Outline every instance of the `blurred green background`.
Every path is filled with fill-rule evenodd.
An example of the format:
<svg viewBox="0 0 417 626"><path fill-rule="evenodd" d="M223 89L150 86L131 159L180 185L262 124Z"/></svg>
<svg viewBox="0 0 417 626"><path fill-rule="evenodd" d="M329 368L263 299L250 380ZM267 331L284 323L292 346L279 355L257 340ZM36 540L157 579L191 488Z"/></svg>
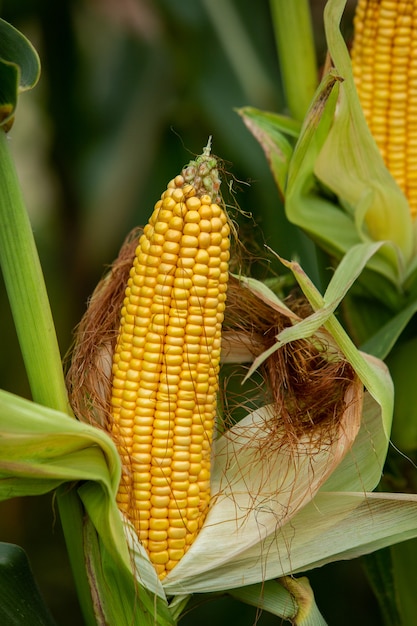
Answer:
<svg viewBox="0 0 417 626"><path fill-rule="evenodd" d="M0 16L19 28L33 43L41 56L42 74L37 88L21 97L10 139L40 255L63 356L70 348L73 329L84 312L89 294L117 253L126 234L135 225L144 224L168 181L206 144L208 136L213 135L213 152L224 160L224 179L229 201L240 208L231 212L239 223L243 240L255 254L262 253L265 242L286 258L300 258L306 272L311 271L312 248L306 238L286 221L278 194L260 147L244 126L235 109L247 105L285 113L285 109L268 0L251 3L237 0L5 0L0 3ZM10 501L0 505L0 539L21 545L26 549L42 592L59 626L83 624L52 496ZM321 609L331 626L350 624L373 626L381 623L377 607L358 562L330 565L309 575ZM195 599L197 608L184 617L183 625L228 624L277 624L281 621L224 597L209 602L203 597ZM3 284L0 288L1 349L0 386L29 398L29 390ZM325 54L322 19L325 0L311 1L319 63L323 63ZM263 273L279 271L271 259L270 266L261 265L256 271Z"/></svg>

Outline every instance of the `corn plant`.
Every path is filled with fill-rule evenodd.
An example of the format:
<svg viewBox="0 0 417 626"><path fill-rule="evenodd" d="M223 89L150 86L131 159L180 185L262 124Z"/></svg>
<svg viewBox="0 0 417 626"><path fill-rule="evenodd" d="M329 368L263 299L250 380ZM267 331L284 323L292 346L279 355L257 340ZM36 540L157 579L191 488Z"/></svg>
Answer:
<svg viewBox="0 0 417 626"><path fill-rule="evenodd" d="M326 624L305 573L324 564L369 554L367 567L388 623L406 623L415 602L405 583L407 563L398 543L417 536L417 497L411 484L394 494L389 473L402 468L389 448L392 425L394 441L413 458L416 428L408 409L414 394L412 374L404 383L404 367L414 373L412 317L416 309L412 175L390 170L403 137L411 142L401 171L412 165L412 117L387 104L376 110L395 122L381 141L365 98L376 82L379 68L362 70L360 47L380 36L377 28L368 35L367 16L375 29L376 10L381 8L381 38L398 31L400 54L412 56L411 23L415 2L358 2L352 62L339 27L345 0L329 0L324 13L329 59L318 82L308 3L304 1L272 0L271 7L289 114L266 112L247 107L237 112L264 149L289 219L312 238L319 252L319 269L334 268L328 284L320 291L296 260L285 260L273 251L289 281L261 281L247 275L239 263L239 234L222 198L220 162L211 152L211 138L202 153L175 175L155 205L147 226L130 234L108 273L99 283L78 328L71 365L65 379L39 260L6 137L15 118L18 94L36 84L40 70L38 56L27 40L6 22L1 22L0 261L30 384L33 401L0 390L0 499L55 492L85 624L177 624L195 594L227 594L299 626ZM230 410L232 391L220 372L231 362L245 381L260 380L256 393L239 394L239 419ZM27 623L26 604L4 602L3 617L13 624ZM32 623L51 623L50 617L32 588ZM400 87L391 100L404 102L398 67L391 72ZM405 130L397 133L398 120L406 119ZM372 73L371 87L364 84Z"/></svg>

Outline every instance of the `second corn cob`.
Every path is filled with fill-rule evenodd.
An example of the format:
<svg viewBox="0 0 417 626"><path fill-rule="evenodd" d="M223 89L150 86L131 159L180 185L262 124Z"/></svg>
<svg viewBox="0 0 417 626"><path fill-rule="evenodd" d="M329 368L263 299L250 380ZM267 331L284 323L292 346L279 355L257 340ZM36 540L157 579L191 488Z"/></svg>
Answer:
<svg viewBox="0 0 417 626"><path fill-rule="evenodd" d="M210 497L211 444L215 420L222 325L228 275L229 245L229 228L226 215L218 203L219 181L216 162L207 147L201 156L184 168L183 172L169 183L140 238L126 291L113 363L111 433L122 456L123 472L117 503L133 524L161 579L176 565L195 538L207 514Z"/></svg>
<svg viewBox="0 0 417 626"><path fill-rule="evenodd" d="M358 0L354 23L354 38L351 52L354 78L366 120L388 168L407 197L412 217L417 216L417 0Z"/></svg>

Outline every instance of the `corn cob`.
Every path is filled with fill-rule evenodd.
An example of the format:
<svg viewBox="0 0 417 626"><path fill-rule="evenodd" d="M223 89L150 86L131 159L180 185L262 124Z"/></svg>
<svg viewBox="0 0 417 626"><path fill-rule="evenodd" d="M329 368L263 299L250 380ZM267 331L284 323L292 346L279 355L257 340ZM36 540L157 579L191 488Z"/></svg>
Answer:
<svg viewBox="0 0 417 626"><path fill-rule="evenodd" d="M412 217L417 216L417 0L359 0L354 20L354 37L351 54L354 78L366 120L388 168L398 184L408 199Z"/></svg>
<svg viewBox="0 0 417 626"><path fill-rule="evenodd" d="M229 228L226 215L218 204L219 181L216 163L208 146L202 155L183 169L182 174L173 179L155 206L153 213L140 238L125 294L118 337L113 359L112 412L111 434L122 456L123 474L118 495L118 505L132 522L161 579L177 564L194 540L207 514L210 498L211 445L216 411L221 334L228 276Z"/></svg>

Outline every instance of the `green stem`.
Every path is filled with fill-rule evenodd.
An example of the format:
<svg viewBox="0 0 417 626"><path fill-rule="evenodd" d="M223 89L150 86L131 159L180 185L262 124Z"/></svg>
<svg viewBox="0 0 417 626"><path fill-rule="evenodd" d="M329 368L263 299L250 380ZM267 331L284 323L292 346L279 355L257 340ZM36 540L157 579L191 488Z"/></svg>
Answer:
<svg viewBox="0 0 417 626"><path fill-rule="evenodd" d="M68 402L59 349L43 275L31 227L22 196L13 160L10 151L6 134L0 129L0 262L19 341L33 398L38 403L71 415ZM65 491L57 494L63 529L81 605L87 624L93 624L94 610L85 571L82 530L82 509L76 496L65 497Z"/></svg>
<svg viewBox="0 0 417 626"><path fill-rule="evenodd" d="M316 56L310 10L309 0L270 0L271 11L282 78L288 108L292 116L299 121L303 120L312 99L318 83L318 77Z"/></svg>
<svg viewBox="0 0 417 626"><path fill-rule="evenodd" d="M0 262L19 341L33 398L37 403L68 413L69 410L60 354L42 271L31 227L22 196L13 160L10 151L6 134L0 130Z"/></svg>

